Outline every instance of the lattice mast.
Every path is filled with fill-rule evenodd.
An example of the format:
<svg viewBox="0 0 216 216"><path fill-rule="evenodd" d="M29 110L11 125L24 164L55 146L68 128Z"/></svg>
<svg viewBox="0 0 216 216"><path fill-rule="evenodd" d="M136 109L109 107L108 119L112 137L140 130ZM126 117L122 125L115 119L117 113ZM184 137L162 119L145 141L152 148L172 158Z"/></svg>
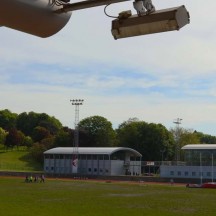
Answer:
<svg viewBox="0 0 216 216"><path fill-rule="evenodd" d="M177 162L180 160L180 142L179 144L180 140L180 126L178 126L182 123L180 122L184 119L178 118L174 120L173 123L176 124L176 132L175 136L176 142L175 154L175 158Z"/></svg>
<svg viewBox="0 0 216 216"><path fill-rule="evenodd" d="M79 140L79 106L83 105L84 100L82 99L72 99L74 100L70 100L71 103L74 107L75 105L75 119L74 126L75 124L74 136L73 151L72 166L73 164L72 168L73 167L72 173L73 172L79 167L77 167L78 163L78 156ZM77 170L76 171L77 173Z"/></svg>

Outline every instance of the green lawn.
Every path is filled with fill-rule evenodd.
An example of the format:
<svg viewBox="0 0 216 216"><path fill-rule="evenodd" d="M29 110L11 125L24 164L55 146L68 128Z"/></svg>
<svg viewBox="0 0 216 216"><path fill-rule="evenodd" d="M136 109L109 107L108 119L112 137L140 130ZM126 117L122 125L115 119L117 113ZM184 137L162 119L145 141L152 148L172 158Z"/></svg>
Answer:
<svg viewBox="0 0 216 216"><path fill-rule="evenodd" d="M124 183L89 182L89 181L49 179L44 183L24 183L24 179L16 178L6 178L0 177L0 207L2 215L7 216L27 216L31 215L50 216L66 216L70 215L75 216L174 216L188 216L186 215L195 216L211 216L215 216L215 211L216 189L190 189L183 186L157 185L134 184Z"/></svg>
<svg viewBox="0 0 216 216"><path fill-rule="evenodd" d="M8 150L6 151L1 145L0 148L0 171L5 171L3 170L12 171L38 171L43 170L42 166L34 161L31 157L26 149L18 149Z"/></svg>

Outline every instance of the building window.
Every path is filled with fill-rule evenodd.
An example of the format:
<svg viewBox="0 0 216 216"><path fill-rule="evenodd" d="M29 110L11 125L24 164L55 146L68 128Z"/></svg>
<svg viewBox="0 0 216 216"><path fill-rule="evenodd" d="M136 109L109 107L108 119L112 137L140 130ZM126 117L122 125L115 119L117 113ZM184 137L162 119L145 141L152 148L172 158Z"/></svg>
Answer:
<svg viewBox="0 0 216 216"><path fill-rule="evenodd" d="M97 168L94 168L94 172L97 172Z"/></svg>
<svg viewBox="0 0 216 216"><path fill-rule="evenodd" d="M91 160L92 156L91 158L92 155L87 155L87 160Z"/></svg>
<svg viewBox="0 0 216 216"><path fill-rule="evenodd" d="M196 176L196 172L192 172L192 176Z"/></svg>
<svg viewBox="0 0 216 216"><path fill-rule="evenodd" d="M100 172L103 172L103 169L100 169Z"/></svg>
<svg viewBox="0 0 216 216"><path fill-rule="evenodd" d="M210 177L211 176L211 172L207 172L207 176Z"/></svg>
<svg viewBox="0 0 216 216"><path fill-rule="evenodd" d="M181 171L178 171L177 175L180 176L181 176Z"/></svg>
<svg viewBox="0 0 216 216"><path fill-rule="evenodd" d="M65 159L71 159L71 156L69 155L65 155Z"/></svg>
<svg viewBox="0 0 216 216"><path fill-rule="evenodd" d="M98 159L101 160L103 160L103 155L98 155Z"/></svg>
<svg viewBox="0 0 216 216"><path fill-rule="evenodd" d="M109 160L109 156L108 155L104 155L104 160Z"/></svg>
<svg viewBox="0 0 216 216"><path fill-rule="evenodd" d="M91 168L88 168L88 171L91 172Z"/></svg>
<svg viewBox="0 0 216 216"><path fill-rule="evenodd" d="M106 173L110 172L108 171L110 170L106 169Z"/></svg>
<svg viewBox="0 0 216 216"><path fill-rule="evenodd" d="M130 159L130 161L135 161L135 157L131 156Z"/></svg>
<svg viewBox="0 0 216 216"><path fill-rule="evenodd" d="M51 170L54 170L54 167L51 167Z"/></svg>
<svg viewBox="0 0 216 216"><path fill-rule="evenodd" d="M95 160L97 160L97 155L92 155L92 159Z"/></svg>
<svg viewBox="0 0 216 216"><path fill-rule="evenodd" d="M80 159L82 160L86 160L86 155L80 155Z"/></svg>
<svg viewBox="0 0 216 216"><path fill-rule="evenodd" d="M55 159L59 159L59 155L57 154L55 155L54 156Z"/></svg>
<svg viewBox="0 0 216 216"><path fill-rule="evenodd" d="M186 176L190 175L189 174L186 170L185 175Z"/></svg>
<svg viewBox="0 0 216 216"><path fill-rule="evenodd" d="M174 171L170 171L170 175L173 176L174 175Z"/></svg>

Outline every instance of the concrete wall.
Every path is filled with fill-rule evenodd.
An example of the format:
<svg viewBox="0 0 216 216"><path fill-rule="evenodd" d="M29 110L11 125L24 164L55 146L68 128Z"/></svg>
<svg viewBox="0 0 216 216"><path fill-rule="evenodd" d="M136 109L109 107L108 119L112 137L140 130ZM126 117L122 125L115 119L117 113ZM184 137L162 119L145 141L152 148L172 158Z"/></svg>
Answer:
<svg viewBox="0 0 216 216"><path fill-rule="evenodd" d="M124 162L125 161L119 160L111 160L111 175L125 175Z"/></svg>

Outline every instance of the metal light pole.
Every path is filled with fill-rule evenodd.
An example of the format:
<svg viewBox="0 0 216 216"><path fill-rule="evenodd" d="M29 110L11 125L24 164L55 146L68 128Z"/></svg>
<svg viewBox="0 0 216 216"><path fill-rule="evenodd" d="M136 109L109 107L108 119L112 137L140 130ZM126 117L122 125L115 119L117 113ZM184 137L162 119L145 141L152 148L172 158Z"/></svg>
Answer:
<svg viewBox="0 0 216 216"><path fill-rule="evenodd" d="M184 119L178 118L172 123L176 124L176 145L175 154L175 158L177 162L180 160L180 145L179 140L180 142L179 138L180 140L180 129L179 125L182 123L180 122Z"/></svg>
<svg viewBox="0 0 216 216"><path fill-rule="evenodd" d="M165 151L165 149L161 150L160 151L162 158L161 164L163 165L164 156L163 158Z"/></svg>
<svg viewBox="0 0 216 216"><path fill-rule="evenodd" d="M79 139L79 106L82 105L83 105L84 100L82 99L72 99L74 100L70 100L71 104L75 106L75 123L74 140L73 156L72 161L72 171L73 173L77 173L78 163L78 155Z"/></svg>
<svg viewBox="0 0 216 216"><path fill-rule="evenodd" d="M203 177L202 168L202 153L200 151L200 184L202 184Z"/></svg>
<svg viewBox="0 0 216 216"><path fill-rule="evenodd" d="M212 175L211 173L212 177L212 183L214 179L214 157L212 152Z"/></svg>

